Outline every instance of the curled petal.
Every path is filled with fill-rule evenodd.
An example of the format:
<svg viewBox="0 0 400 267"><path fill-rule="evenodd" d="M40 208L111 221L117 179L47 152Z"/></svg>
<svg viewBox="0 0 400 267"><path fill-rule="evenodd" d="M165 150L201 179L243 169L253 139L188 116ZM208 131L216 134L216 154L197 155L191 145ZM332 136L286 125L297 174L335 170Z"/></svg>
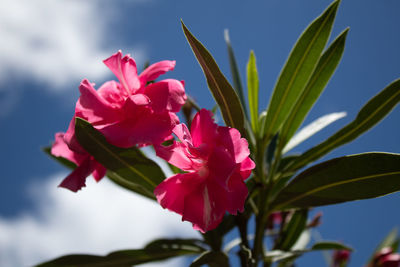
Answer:
<svg viewBox="0 0 400 267"><path fill-rule="evenodd" d="M217 125L214 121L212 117L212 113L205 109L201 109L195 116L192 122L191 127L191 131L193 144L196 148L204 143L214 145L217 134Z"/></svg>
<svg viewBox="0 0 400 267"><path fill-rule="evenodd" d="M121 84L128 94L129 95L136 92L140 87L140 82L137 73L137 69L135 61L128 55L122 57L122 52L118 50L118 52L102 62L114 73L119 80Z"/></svg>
<svg viewBox="0 0 400 267"><path fill-rule="evenodd" d="M187 151L187 147L183 144L175 141L172 145L168 146L164 146L160 145L154 146L156 151L157 156L165 160L171 164L183 170L188 171L193 170L194 166L192 161L189 157L189 155Z"/></svg>
<svg viewBox="0 0 400 267"><path fill-rule="evenodd" d="M236 163L239 163L246 159L250 154L250 152L248 148L248 143L246 139L241 137L240 133L237 129L228 127L218 127L219 141L221 145L229 150L234 158Z"/></svg>
<svg viewBox="0 0 400 267"><path fill-rule="evenodd" d="M183 83L177 80L172 79L169 79L151 84L145 87L143 93L147 95L151 100L152 104L152 108L153 108L155 112L163 112L165 111L178 112L187 99L184 88Z"/></svg>
<svg viewBox="0 0 400 267"><path fill-rule="evenodd" d="M177 125L176 125L173 130L173 132L178 138L181 142L187 146L192 146L192 138L190 133L186 125L182 123Z"/></svg>
<svg viewBox="0 0 400 267"><path fill-rule="evenodd" d="M55 141L52 146L51 150L51 154L57 157L62 157L76 164L77 165L81 164L86 157L86 155L84 155L71 151L68 146L64 139L64 133L59 132L55 134Z"/></svg>
<svg viewBox="0 0 400 267"><path fill-rule="evenodd" d="M100 96L102 98L106 101L114 108L121 108L125 102L125 98L129 96L123 91L125 90L121 91L121 85L115 81L106 81L97 91L97 92Z"/></svg>
<svg viewBox="0 0 400 267"><path fill-rule="evenodd" d="M161 75L169 71L174 69L176 62L174 61L164 60L166 61L161 61L153 64L146 68L139 76L139 77L142 87L146 86L147 83L156 79Z"/></svg>
<svg viewBox="0 0 400 267"><path fill-rule="evenodd" d="M68 129L64 135L64 139L70 150L72 150L72 151L80 154L87 155L87 153L82 147L77 140L75 134L75 115L70 122Z"/></svg>
<svg viewBox="0 0 400 267"><path fill-rule="evenodd" d="M93 162L94 168L92 174L94 178L97 182L99 181L106 175L107 169L102 165L96 161Z"/></svg>
<svg viewBox="0 0 400 267"><path fill-rule="evenodd" d="M85 185L86 177L88 176L92 173L93 169L93 165L91 161L90 156L88 156L82 163L63 180L59 186L60 187L66 188L74 192L76 192L81 189L81 188L87 186Z"/></svg>
<svg viewBox="0 0 400 267"><path fill-rule="evenodd" d="M86 78L80 84L79 88L81 95L76 105L75 114L78 117L80 117L88 121L93 124L102 124L117 121L121 115L118 111L118 109L114 108L111 104L101 97L90 82Z"/></svg>

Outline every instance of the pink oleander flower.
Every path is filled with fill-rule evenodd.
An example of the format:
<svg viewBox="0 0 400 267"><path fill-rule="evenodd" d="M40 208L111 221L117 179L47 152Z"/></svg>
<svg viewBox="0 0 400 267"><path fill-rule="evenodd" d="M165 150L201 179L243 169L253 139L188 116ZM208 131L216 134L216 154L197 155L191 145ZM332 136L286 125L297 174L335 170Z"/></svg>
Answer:
<svg viewBox="0 0 400 267"><path fill-rule="evenodd" d="M168 79L154 82L160 75L174 69L176 61L162 61L151 65L138 75L135 61L129 55L123 56L120 51L103 61L105 65L115 74L119 81L109 81L105 83L96 91L92 84L86 79L82 81L79 87L81 95L76 104L75 113L65 134L58 136L52 150L53 155L64 157L77 164L78 168L62 182L60 186L65 187L75 192L85 185L85 178L93 172L96 180L100 180L105 174L105 168L95 161L81 146L76 140L75 131L75 118L79 117L85 119L104 135L108 142L116 146L122 147L143 146L151 144L159 144L171 138L172 129L180 122L176 114L186 100L186 96L183 82L173 79Z"/></svg>
<svg viewBox="0 0 400 267"><path fill-rule="evenodd" d="M162 61L149 66L138 76L135 61L128 55L122 57L121 50L104 61L105 65L115 74L119 81L109 81L105 83L96 91L91 83L86 78L82 81L79 88L81 95L76 105L75 115L88 121L98 130L103 133L108 142L117 146L126 148L138 145L157 144L161 143L170 137L172 130L179 120L175 113L179 111L186 100L186 96L183 82L173 79L169 79L153 82L158 76L174 69L176 61ZM70 146L75 143L74 138L74 119L66 135L67 142Z"/></svg>
<svg viewBox="0 0 400 267"><path fill-rule="evenodd" d="M181 142L174 141L171 146L156 146L157 155L186 172L169 177L156 187L154 192L161 206L182 215L182 220L190 221L195 229L204 232L214 229L221 221L226 212L236 215L238 211L242 212L248 191L244 181L250 174L255 165L249 157L249 152L247 140L242 138L238 130L233 128L219 126L214 123L211 112L203 109L194 116L190 133L185 124L178 124L172 131Z"/></svg>
<svg viewBox="0 0 400 267"><path fill-rule="evenodd" d="M372 264L368 265L368 266L375 267L400 267L400 255L399 253L395 253L391 247L385 247L376 253L372 261Z"/></svg>
<svg viewBox="0 0 400 267"><path fill-rule="evenodd" d="M103 178L106 172L106 168L99 163L89 154L85 151L79 152L72 151L68 146L64 138L64 133L55 133L55 141L52 147L51 152L54 156L58 157L62 157L76 164L77 168L68 175L62 182L59 186L66 188L74 192L76 192L80 189L85 186L86 177L92 174L96 181L98 181Z"/></svg>
<svg viewBox="0 0 400 267"><path fill-rule="evenodd" d="M332 267L339 267L347 265L348 260L349 261L351 253L349 250L335 250L333 254Z"/></svg>

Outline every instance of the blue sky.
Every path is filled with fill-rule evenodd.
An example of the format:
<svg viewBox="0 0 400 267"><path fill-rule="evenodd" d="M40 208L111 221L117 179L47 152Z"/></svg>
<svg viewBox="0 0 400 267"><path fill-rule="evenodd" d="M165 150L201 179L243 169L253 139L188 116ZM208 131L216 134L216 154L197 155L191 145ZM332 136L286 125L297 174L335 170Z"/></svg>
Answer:
<svg viewBox="0 0 400 267"><path fill-rule="evenodd" d="M154 236L168 234L196 235L186 223L183 233L178 233L182 226L179 217L171 216L159 207L130 196L119 200L120 191L105 181L96 184L92 183L76 195L55 187L66 173L64 169L41 152L41 147L48 145L57 131L65 131L72 115L80 81L85 77L100 86L105 80L114 78L101 61L119 49L134 56L141 67L147 59L153 62L166 59L176 59L177 65L173 72L165 76L185 80L187 92L206 108L211 108L213 103L201 70L184 38L180 25L181 18L196 37L200 39L212 53L224 73L230 78L227 54L222 32L228 27L243 79L250 49L255 50L260 78L261 108L265 108L277 77L294 43L305 27L330 4L328 0L280 0L252 1L246 5L241 1L185 1L137 0L99 1L3 0L0 4L0 160L2 168L0 195L0 265L30 265L46 258L76 250L97 253L128 246L140 246L151 238L132 230L132 243L119 241L123 235L107 236L97 234L111 228L127 229L149 226L144 217L160 213L167 218L164 226L152 225ZM293 150L300 152L323 140L354 118L364 103L400 75L400 40L398 15L400 4L397 0L374 1L370 0L343 0L338 12L331 39L335 37L346 27L350 27L343 59L331 81L305 123L332 112L346 111L348 115ZM340 240L356 249L350 266L362 266L380 239L400 222L398 210L400 193L381 198L315 209L323 212L323 223L319 229L322 237L331 240ZM329 154L323 159L369 151L381 151L400 152L400 111L398 106L383 122L352 143L344 146ZM128 210L127 223L122 225L116 220L109 222L106 216L117 204ZM315 253L315 259L309 256L300 261L300 266L323 266L322 256ZM114 201L103 201L108 189ZM85 225L77 234L74 225ZM37 237L48 245L37 246ZM89 219L91 212L96 212L97 220ZM99 227L98 232L92 230L91 223ZM82 237L87 241L72 239ZM161 219L152 217L155 222Z"/></svg>

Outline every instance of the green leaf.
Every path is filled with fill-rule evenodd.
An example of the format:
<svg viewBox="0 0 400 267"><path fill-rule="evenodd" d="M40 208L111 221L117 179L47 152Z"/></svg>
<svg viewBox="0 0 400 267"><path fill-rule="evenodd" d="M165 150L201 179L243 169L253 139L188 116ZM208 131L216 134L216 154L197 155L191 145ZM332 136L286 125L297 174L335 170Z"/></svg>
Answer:
<svg viewBox="0 0 400 267"><path fill-rule="evenodd" d="M280 234L280 238L274 247L274 249L284 250L285 251L289 251L296 242L306 227L307 220L308 214L308 210L306 209L302 209L304 210L299 210L294 212L290 220L284 227L281 236Z"/></svg>
<svg viewBox="0 0 400 267"><path fill-rule="evenodd" d="M244 127L244 118L243 109L239 99L235 91L220 70L217 64L207 49L196 39L182 22L182 27L186 37L206 77L208 85L216 101L220 108L222 116L227 126L229 126L238 129L243 135L245 134Z"/></svg>
<svg viewBox="0 0 400 267"><path fill-rule="evenodd" d="M286 153L321 130L337 120L342 118L346 116L348 114L345 112L338 112L334 113L331 113L323 116L317 119L300 130L296 135L291 138L282 151L282 153Z"/></svg>
<svg viewBox="0 0 400 267"><path fill-rule="evenodd" d="M381 250L386 247L393 247L394 244L395 246L398 240L398 230L399 229L395 228L390 231L390 232L381 242L377 247L374 252L374 254L372 257ZM372 260L372 259L373 258L369 259ZM394 251L396 251L395 249Z"/></svg>
<svg viewBox="0 0 400 267"><path fill-rule="evenodd" d="M196 244L197 240L186 239L175 239L173 240L163 239L161 240L157 240L147 245L144 249L126 250L117 251L104 256L87 255L81 254L63 256L45 263L37 265L37 267L100 267L102 266L129 267L135 264L139 264L167 259L173 257L194 254L198 254L204 251L204 248Z"/></svg>
<svg viewBox="0 0 400 267"><path fill-rule="evenodd" d="M352 248L335 241L322 241L324 242L319 242L314 244L311 248L311 250L347 250L351 251L353 250Z"/></svg>
<svg viewBox="0 0 400 267"><path fill-rule="evenodd" d="M264 137L268 140L279 131L299 97L303 91L317 64L321 54L329 38L339 3L339 1L334 1L325 11L322 15L312 22L299 38L292 51L278 79L269 105L265 122L265 128Z"/></svg>
<svg viewBox="0 0 400 267"><path fill-rule="evenodd" d="M156 198L153 193L146 189L138 183L128 177L122 177L116 173L108 170L106 175L111 181L120 186L128 190L132 191L145 197L149 199L156 200Z"/></svg>
<svg viewBox="0 0 400 267"><path fill-rule="evenodd" d="M400 100L400 79L393 82L369 101L359 112L355 120L348 124L325 141L307 151L288 166L292 170L297 170L303 167L309 163L316 160L336 148L353 140L371 128L381 120L397 105Z"/></svg>
<svg viewBox="0 0 400 267"><path fill-rule="evenodd" d="M107 142L104 136L90 125L90 123L80 118L76 118L75 133L78 141L83 148L89 153L100 163L109 170L110 178L114 181L121 185L125 185L134 191L139 189L144 194L149 197L153 195L154 188L165 179L165 175L159 166L153 161L149 159L138 149L134 147L126 149L127 148L120 148L112 145ZM135 186L135 190L131 188Z"/></svg>
<svg viewBox="0 0 400 267"><path fill-rule="evenodd" d="M333 159L314 166L302 172L289 183L278 195L272 205L275 211L290 208L305 208L339 203L363 199L373 198L395 192L400 190L400 154L380 153L367 153L342 157Z"/></svg>
<svg viewBox="0 0 400 267"><path fill-rule="evenodd" d="M244 112L247 119L248 117L245 99L244 97L243 88L241 80L239 71L234 53L231 43L228 29L225 29L224 34L224 38L227 46L230 65L231 73L232 74L233 86L237 93L240 101L244 110Z"/></svg>
<svg viewBox="0 0 400 267"><path fill-rule="evenodd" d="M210 266L211 267L229 267L229 261L227 256L225 253L218 251L206 251L193 261L190 267L198 267L206 264Z"/></svg>
<svg viewBox="0 0 400 267"><path fill-rule="evenodd" d="M253 51L251 51L250 54L249 60L247 66L247 79L248 95L249 107L250 111L251 123L253 131L257 134L259 129L258 122L258 98L259 84L258 73L256 63L256 59L255 55Z"/></svg>
<svg viewBox="0 0 400 267"><path fill-rule="evenodd" d="M42 148L42 151L50 157L58 162L62 165L70 169L75 169L77 167L76 164L62 157L57 157L52 154L51 153L51 146L46 147Z"/></svg>
<svg viewBox="0 0 400 267"><path fill-rule="evenodd" d="M291 138L302 123L310 110L326 86L337 67L342 57L345 45L348 29L344 30L323 54L319 60L317 65L311 77L302 93L291 111L280 132L280 149L282 149Z"/></svg>

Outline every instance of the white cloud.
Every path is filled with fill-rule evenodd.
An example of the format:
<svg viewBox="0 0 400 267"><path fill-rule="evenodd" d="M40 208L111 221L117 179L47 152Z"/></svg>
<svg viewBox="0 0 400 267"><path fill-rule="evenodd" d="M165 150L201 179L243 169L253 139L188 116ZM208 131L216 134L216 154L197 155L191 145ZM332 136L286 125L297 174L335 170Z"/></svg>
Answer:
<svg viewBox="0 0 400 267"><path fill-rule="evenodd" d="M0 266L28 266L66 254L78 253L104 254L118 249L139 248L153 239L164 237L199 237L199 234L194 231L189 223L181 221L179 216L161 208L157 203L131 193L113 184L106 179L98 183L93 182L93 178L88 178L87 187L75 194L65 189L57 188L57 186L65 174L58 174L51 177L43 184L36 184L30 187L29 191L36 207L36 212L31 211L13 219L5 219L0 217ZM171 266L179 266L180 260L170 262Z"/></svg>
<svg viewBox="0 0 400 267"><path fill-rule="evenodd" d="M0 5L0 34L1 38L0 49L0 81L4 82L8 77L10 72L34 78L49 85L49 89L58 90L64 88L72 80L75 85L84 77L94 81L110 73L101 61L116 51L109 51L104 48L108 41L109 36L106 26L113 14L110 3L106 1L50 0L1 0ZM138 50L124 52L130 52L137 58L142 58L142 51Z"/></svg>

